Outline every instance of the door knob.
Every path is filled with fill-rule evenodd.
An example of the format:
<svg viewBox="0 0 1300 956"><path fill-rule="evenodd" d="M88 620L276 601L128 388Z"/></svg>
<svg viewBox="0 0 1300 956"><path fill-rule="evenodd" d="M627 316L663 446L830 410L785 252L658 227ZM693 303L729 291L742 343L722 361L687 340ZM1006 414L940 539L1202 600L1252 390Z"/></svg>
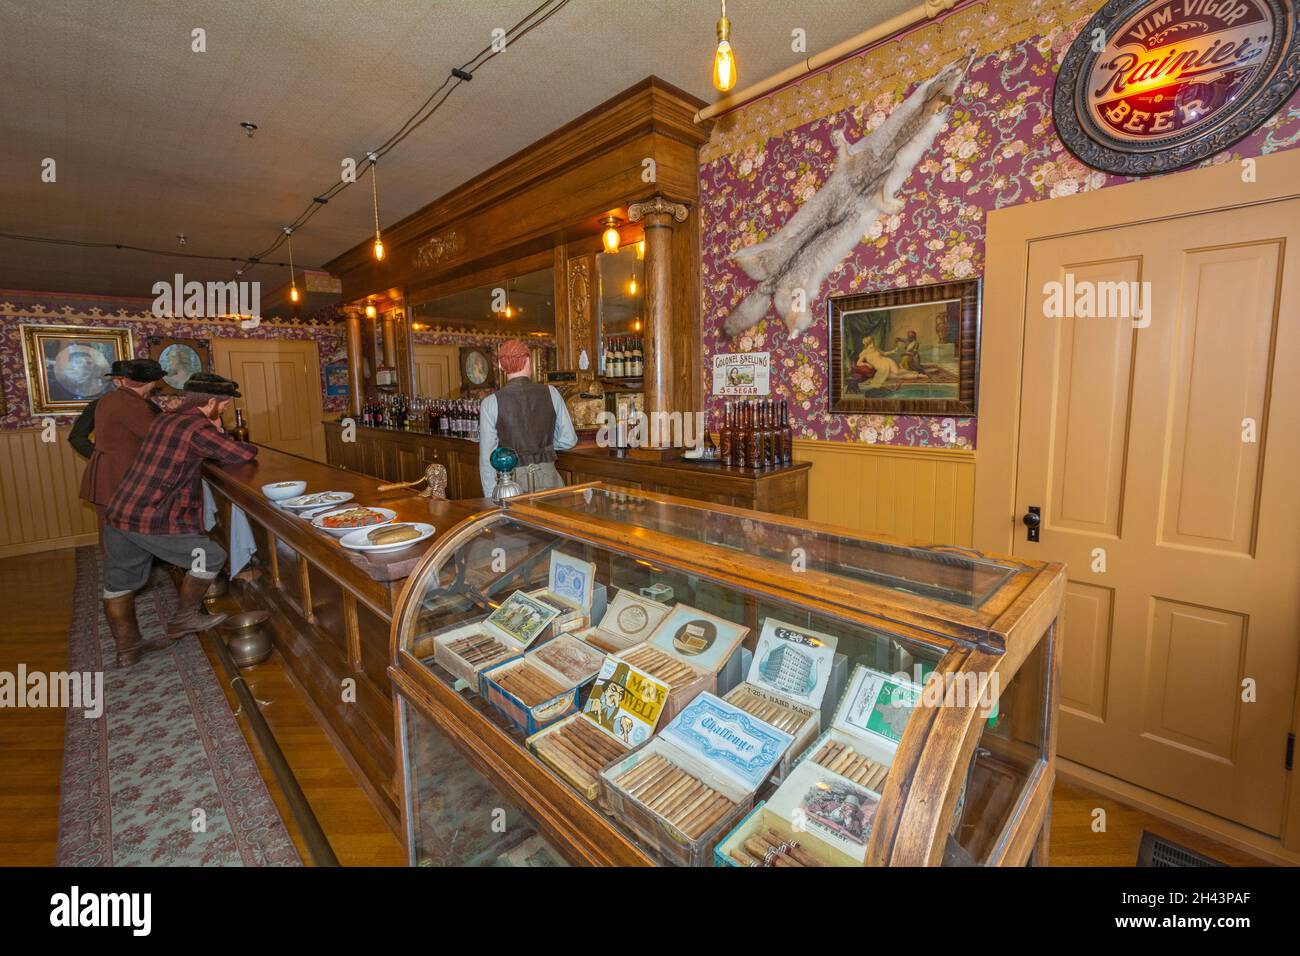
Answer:
<svg viewBox="0 0 1300 956"><path fill-rule="evenodd" d="M1039 506L1029 506L1022 518L1023 523L1027 529L1027 540L1031 542L1035 542L1039 541L1040 526L1042 520Z"/></svg>

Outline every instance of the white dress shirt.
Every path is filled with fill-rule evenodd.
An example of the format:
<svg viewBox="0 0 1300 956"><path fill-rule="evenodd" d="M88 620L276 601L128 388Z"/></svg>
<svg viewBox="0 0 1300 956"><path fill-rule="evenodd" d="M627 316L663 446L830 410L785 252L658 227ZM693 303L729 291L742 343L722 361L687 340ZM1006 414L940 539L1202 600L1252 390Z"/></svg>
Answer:
<svg viewBox="0 0 1300 956"><path fill-rule="evenodd" d="M479 434L480 454L480 473L484 496L490 497L496 485L496 472L490 462L491 453L498 447L497 419L498 415L498 405L495 392L484 398L480 406ZM566 404L555 386L547 386L555 413L555 423L552 444L557 452L573 448L577 443L577 437Z"/></svg>

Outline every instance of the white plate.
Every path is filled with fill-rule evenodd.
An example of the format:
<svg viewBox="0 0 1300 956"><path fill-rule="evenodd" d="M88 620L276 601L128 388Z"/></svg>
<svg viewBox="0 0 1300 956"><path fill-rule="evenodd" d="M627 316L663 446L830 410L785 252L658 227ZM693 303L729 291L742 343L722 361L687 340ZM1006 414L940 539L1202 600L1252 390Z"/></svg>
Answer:
<svg viewBox="0 0 1300 956"><path fill-rule="evenodd" d="M366 537L370 531L379 526L369 526L365 528L354 530L340 539L340 543L343 547L362 552L385 552L401 550L422 542L435 534L436 530L434 526L425 523L415 522L392 523L389 527L400 527L408 524L420 532L419 537L405 541L392 544L371 544Z"/></svg>
<svg viewBox="0 0 1300 956"><path fill-rule="evenodd" d="M341 505L353 499L354 495L349 492L340 492L330 491L305 494L279 502L282 507L294 510L302 510L331 505ZM325 495L336 496L330 500L321 500Z"/></svg>
<svg viewBox="0 0 1300 956"><path fill-rule="evenodd" d="M350 505L345 507L333 509L312 519L311 523L313 527L328 534L341 538L356 530L370 530L393 521L396 515L395 511L387 508L364 506L384 516L382 521L364 526L364 528L331 528L323 526L321 522L332 515L361 506L355 505Z"/></svg>

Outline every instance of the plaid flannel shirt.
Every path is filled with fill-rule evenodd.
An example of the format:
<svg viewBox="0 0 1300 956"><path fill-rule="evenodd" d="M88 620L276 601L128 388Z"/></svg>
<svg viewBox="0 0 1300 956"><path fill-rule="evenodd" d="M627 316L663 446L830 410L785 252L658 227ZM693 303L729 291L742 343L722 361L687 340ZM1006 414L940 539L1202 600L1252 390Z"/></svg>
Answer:
<svg viewBox="0 0 1300 956"><path fill-rule="evenodd" d="M150 534L186 534L203 533L203 497L200 473L205 459L228 465L250 461L258 454L255 446L234 440L205 417L198 408L161 414L151 427L135 460L109 504L106 515L106 523L121 530Z"/></svg>

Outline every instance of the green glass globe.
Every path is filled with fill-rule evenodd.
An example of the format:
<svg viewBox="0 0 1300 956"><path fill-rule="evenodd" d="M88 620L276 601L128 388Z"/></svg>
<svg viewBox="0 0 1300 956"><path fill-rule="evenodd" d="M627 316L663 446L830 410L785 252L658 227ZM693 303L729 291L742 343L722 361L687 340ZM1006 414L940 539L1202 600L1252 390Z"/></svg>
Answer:
<svg viewBox="0 0 1300 956"><path fill-rule="evenodd" d="M512 449L505 447L498 447L490 454L490 462L493 468L497 471L513 471L518 464L519 459L517 453Z"/></svg>

